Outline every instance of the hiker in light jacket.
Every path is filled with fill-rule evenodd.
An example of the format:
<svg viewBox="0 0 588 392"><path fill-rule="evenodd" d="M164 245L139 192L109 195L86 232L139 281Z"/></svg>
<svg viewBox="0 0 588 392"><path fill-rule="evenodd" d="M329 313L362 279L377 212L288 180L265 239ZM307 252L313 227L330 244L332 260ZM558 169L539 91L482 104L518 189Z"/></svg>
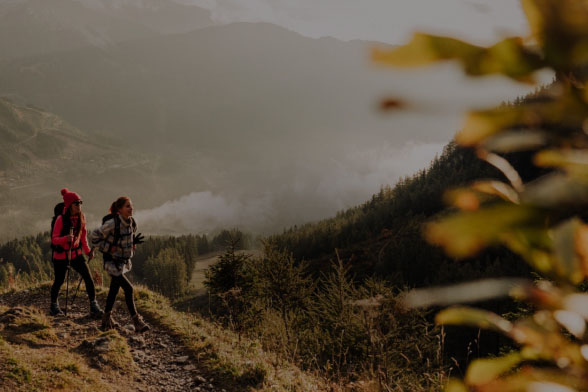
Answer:
<svg viewBox="0 0 588 392"><path fill-rule="evenodd" d="M112 310L119 290L122 286L124 291L126 304L133 321L136 332L144 332L150 328L137 312L134 300L132 285L124 274L132 269L131 260L134 254L136 245L143 242L141 234L136 234L137 226L132 216L133 206L129 197L122 196L112 203L108 215L104 217L102 226L91 233L91 240L93 247L98 247L103 254L104 266L111 278L111 282L102 320L101 328L105 330L118 327L118 323L112 318Z"/></svg>
<svg viewBox="0 0 588 392"><path fill-rule="evenodd" d="M103 313L96 300L95 289L84 254L88 255L90 261L95 253L88 247L85 219L82 209L82 200L79 195L64 188L61 192L64 202L63 212L56 217L51 235L51 240L53 251L52 257L55 279L51 289L51 297L50 314L54 316L63 314L58 303L58 295L61 287L65 280L67 269L71 266L83 277L90 302L90 314L94 317L101 317Z"/></svg>

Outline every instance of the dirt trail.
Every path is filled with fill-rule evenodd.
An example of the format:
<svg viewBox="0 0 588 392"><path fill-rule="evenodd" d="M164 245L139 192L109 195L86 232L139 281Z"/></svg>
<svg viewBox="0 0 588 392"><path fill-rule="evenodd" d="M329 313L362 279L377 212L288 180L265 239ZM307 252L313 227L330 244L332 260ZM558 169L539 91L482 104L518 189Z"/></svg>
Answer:
<svg viewBox="0 0 588 392"><path fill-rule="evenodd" d="M121 326L118 330L119 334L127 340L136 367L133 375L117 375L120 379L105 380L114 385L129 386L127 390L151 392L162 391L201 391L224 392L225 390L215 386L214 380L199 369L196 359L191 356L189 351L169 332L146 318L152 329L144 334L136 334L130 318L122 300L119 298L115 307L114 316ZM60 340L60 345L71 351L97 343L96 337L102 332L98 329L101 321L90 318L88 313L89 305L85 292L80 292L73 306L69 303L68 316L50 317L52 326ZM45 293L41 290L27 290L0 295L0 304L7 306L13 310L22 307L36 308L46 313L49 308L49 291ZM87 358L92 367L101 368L101 357L99 353L95 358ZM63 294L60 303L64 309L65 301ZM100 347L95 346L94 353L100 352Z"/></svg>

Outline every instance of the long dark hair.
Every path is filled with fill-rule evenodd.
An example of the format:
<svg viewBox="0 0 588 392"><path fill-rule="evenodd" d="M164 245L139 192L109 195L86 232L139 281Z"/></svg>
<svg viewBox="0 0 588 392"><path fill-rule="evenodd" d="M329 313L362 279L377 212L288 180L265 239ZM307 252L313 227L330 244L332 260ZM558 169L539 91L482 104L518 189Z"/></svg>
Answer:
<svg viewBox="0 0 588 392"><path fill-rule="evenodd" d="M113 214L117 214L120 209L125 205L127 201L130 201L130 198L126 196L121 196L116 200L112 203L109 209L109 213Z"/></svg>
<svg viewBox="0 0 588 392"><path fill-rule="evenodd" d="M75 242L79 240L81 236L83 226L84 228L86 223L85 216L80 210L79 218L77 222L77 226L75 227L74 228L74 237L73 242ZM67 209L65 213L63 215L63 224L65 225L67 221L69 225L70 223L71 225L71 210L72 206L70 205Z"/></svg>

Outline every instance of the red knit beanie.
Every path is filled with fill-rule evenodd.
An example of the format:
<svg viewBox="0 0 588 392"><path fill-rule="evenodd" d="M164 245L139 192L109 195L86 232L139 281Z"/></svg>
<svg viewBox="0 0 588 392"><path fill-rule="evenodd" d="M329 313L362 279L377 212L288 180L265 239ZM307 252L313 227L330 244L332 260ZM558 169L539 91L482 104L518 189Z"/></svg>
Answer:
<svg viewBox="0 0 588 392"><path fill-rule="evenodd" d="M74 192L70 192L67 188L61 189L61 193L63 197L64 203L64 213L67 211L71 204L75 201L81 200L81 198L78 194Z"/></svg>

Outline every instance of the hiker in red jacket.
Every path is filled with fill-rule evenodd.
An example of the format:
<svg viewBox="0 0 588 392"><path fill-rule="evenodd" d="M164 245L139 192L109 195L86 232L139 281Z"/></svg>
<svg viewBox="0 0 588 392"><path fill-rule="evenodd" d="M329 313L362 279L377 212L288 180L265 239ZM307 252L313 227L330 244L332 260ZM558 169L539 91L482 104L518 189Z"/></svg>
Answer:
<svg viewBox="0 0 588 392"><path fill-rule="evenodd" d="M61 192L64 202L63 212L56 217L51 235L51 240L53 251L52 261L54 266L55 280L51 288L51 299L50 314L54 316L63 314L58 303L58 293L65 280L67 270L70 266L80 274L84 280L86 289L90 303L90 313L92 317L98 318L104 315L96 300L95 289L84 254L88 255L90 261L95 253L88 247L85 219L82 209L82 200L79 195L64 188Z"/></svg>

